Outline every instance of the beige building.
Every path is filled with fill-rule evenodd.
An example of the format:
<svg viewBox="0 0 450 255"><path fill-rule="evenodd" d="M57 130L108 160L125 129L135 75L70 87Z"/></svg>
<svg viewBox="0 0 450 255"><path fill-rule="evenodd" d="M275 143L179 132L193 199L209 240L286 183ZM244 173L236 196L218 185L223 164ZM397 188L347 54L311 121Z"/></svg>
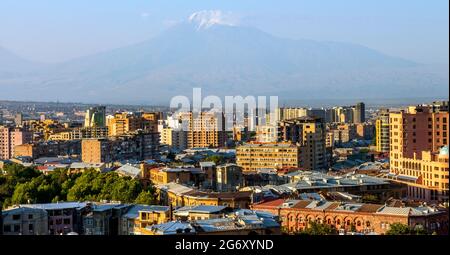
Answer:
<svg viewBox="0 0 450 255"><path fill-rule="evenodd" d="M183 127L186 132L187 130L188 142L188 148L211 147L220 147L224 146L226 141L225 122L224 113L216 113L202 112L196 116L191 112L180 113L177 117L183 123Z"/></svg>
<svg viewBox="0 0 450 255"><path fill-rule="evenodd" d="M288 108L277 108L276 111L277 120L279 121L286 120L295 119L300 117L304 117L308 116L309 112L310 111L306 108L292 108L286 107Z"/></svg>
<svg viewBox="0 0 450 255"><path fill-rule="evenodd" d="M286 168L295 168L300 166L300 149L296 144L286 143L271 143L273 144L249 143L236 147L236 164L242 168L244 172L253 171L255 172L259 169L264 169L271 168L275 169Z"/></svg>
<svg viewBox="0 0 450 255"><path fill-rule="evenodd" d="M449 136L448 132L449 122L449 116L448 111L439 111L427 106L419 106L415 107L409 107L407 111L393 112L389 114L390 128L390 177L397 180L408 184L408 195L410 198L433 202L444 202L448 203L448 148Z"/></svg>
<svg viewBox="0 0 450 255"><path fill-rule="evenodd" d="M376 120L375 128L376 150L378 152L383 152L381 153L389 152L390 145L390 141L389 136L390 138L389 119L389 110L387 109L382 109L378 114L378 116Z"/></svg>
<svg viewBox="0 0 450 255"><path fill-rule="evenodd" d="M102 163L107 162L109 161L108 152L109 144L107 140L101 139L86 139L82 141L82 161L85 163Z"/></svg>
<svg viewBox="0 0 450 255"><path fill-rule="evenodd" d="M108 128L108 136L118 136L123 135L139 130L143 130L151 132L157 132L157 123L160 117L161 113L151 112L143 112L133 113L123 112L121 113L115 113L112 118L109 118L107 122Z"/></svg>
<svg viewBox="0 0 450 255"><path fill-rule="evenodd" d="M173 148L176 148L182 150L187 149L188 145L188 132L186 131L181 130L177 130L173 128L160 126L158 130L160 134L160 143L163 144L168 145Z"/></svg>

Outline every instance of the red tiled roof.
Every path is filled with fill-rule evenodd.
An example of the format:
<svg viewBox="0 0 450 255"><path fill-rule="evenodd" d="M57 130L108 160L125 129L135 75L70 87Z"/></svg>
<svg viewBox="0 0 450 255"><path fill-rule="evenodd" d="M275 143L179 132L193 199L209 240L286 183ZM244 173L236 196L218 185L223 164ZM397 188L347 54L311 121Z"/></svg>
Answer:
<svg viewBox="0 0 450 255"><path fill-rule="evenodd" d="M281 206L284 202L284 199L278 199L274 200L263 202L257 204L253 204L254 207L277 207Z"/></svg>
<svg viewBox="0 0 450 255"><path fill-rule="evenodd" d="M372 212L370 213L376 212L384 205L376 204L364 204L359 208L358 212Z"/></svg>
<svg viewBox="0 0 450 255"><path fill-rule="evenodd" d="M335 202L333 203L326 208L327 211L336 209L340 204L339 202Z"/></svg>
<svg viewBox="0 0 450 255"><path fill-rule="evenodd" d="M309 205L312 202L309 200L301 200L299 201L295 204L294 204L292 208L295 208L302 209Z"/></svg>

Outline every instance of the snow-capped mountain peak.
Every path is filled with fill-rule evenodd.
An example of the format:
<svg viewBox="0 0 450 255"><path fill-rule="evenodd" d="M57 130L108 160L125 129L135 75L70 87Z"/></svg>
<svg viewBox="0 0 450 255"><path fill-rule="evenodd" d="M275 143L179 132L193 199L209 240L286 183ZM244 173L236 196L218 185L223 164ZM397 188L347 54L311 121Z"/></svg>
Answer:
<svg viewBox="0 0 450 255"><path fill-rule="evenodd" d="M198 30L199 29L206 29L214 25L222 25L235 26L237 22L236 21L232 16L230 13L225 13L220 10L203 10L194 13L189 16L188 21L193 24L196 24Z"/></svg>

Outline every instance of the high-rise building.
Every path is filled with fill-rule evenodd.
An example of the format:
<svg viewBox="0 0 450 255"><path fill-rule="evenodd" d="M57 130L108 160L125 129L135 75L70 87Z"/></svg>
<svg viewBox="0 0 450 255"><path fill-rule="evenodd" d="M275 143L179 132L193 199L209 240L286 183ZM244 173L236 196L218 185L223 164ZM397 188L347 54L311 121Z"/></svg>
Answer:
<svg viewBox="0 0 450 255"><path fill-rule="evenodd" d="M159 157L159 133L156 132L152 133L146 133L139 131L134 133L121 136L118 136L107 139L84 139L82 142L82 161L86 163L109 163L114 161L135 160L155 159Z"/></svg>
<svg viewBox="0 0 450 255"><path fill-rule="evenodd" d="M221 147L225 145L226 139L225 122L225 118L223 113L210 112L203 112L196 114L192 112L183 112L176 116L181 124L183 130L187 131L188 139L188 148L211 147Z"/></svg>
<svg viewBox="0 0 450 255"><path fill-rule="evenodd" d="M376 136L376 151L379 152L384 153L389 152L390 148L390 141L389 136L390 138L389 119L389 109L380 109L377 116L375 128Z"/></svg>
<svg viewBox="0 0 450 255"><path fill-rule="evenodd" d="M423 201L440 202L448 203L449 180L448 171L449 119L448 111L443 111L437 108L430 106L416 106L414 107L409 107L407 111L391 112L389 116L390 136L390 171L391 177L401 182L408 184L408 196L414 199L418 199Z"/></svg>
<svg viewBox="0 0 450 255"><path fill-rule="evenodd" d="M108 135L110 136L114 136L123 135L133 131L135 131L142 128L142 119L133 114L124 112L125 113L118 113L114 114L114 117L109 120L108 123Z"/></svg>
<svg viewBox="0 0 450 255"><path fill-rule="evenodd" d="M351 107L345 106L342 106L338 107L333 107L332 110L334 112L333 117L333 122L340 123L352 123L353 121L353 108Z"/></svg>
<svg viewBox="0 0 450 255"><path fill-rule="evenodd" d="M106 125L106 107L102 106L96 106L98 107L93 107L89 108L86 112L85 119L84 127L105 127Z"/></svg>
<svg viewBox="0 0 450 255"><path fill-rule="evenodd" d="M110 152L110 143L108 140L104 139L86 139L82 141L82 161L86 163L101 163L110 162L111 160L109 150Z"/></svg>
<svg viewBox="0 0 450 255"><path fill-rule="evenodd" d="M327 165L326 152L326 128L322 118L316 117L300 117L292 120L280 121L278 124L280 137L279 141L293 143L300 147L301 155L299 167L301 167L307 170L318 170L325 169Z"/></svg>
<svg viewBox="0 0 450 255"><path fill-rule="evenodd" d="M356 123L364 123L365 121L365 104L362 102L360 102L356 104L353 109L353 122Z"/></svg>
<svg viewBox="0 0 450 255"><path fill-rule="evenodd" d="M32 133L23 129L19 128L15 128L0 126L0 159L11 159L14 155L14 150L15 146L16 146L32 142Z"/></svg>
<svg viewBox="0 0 450 255"><path fill-rule="evenodd" d="M142 130L146 132L157 132L157 127L158 121L160 117L160 113L141 112L135 113L123 112L121 113L115 113L112 117L108 117L107 125L108 127L109 136L118 136L133 132L138 130Z"/></svg>

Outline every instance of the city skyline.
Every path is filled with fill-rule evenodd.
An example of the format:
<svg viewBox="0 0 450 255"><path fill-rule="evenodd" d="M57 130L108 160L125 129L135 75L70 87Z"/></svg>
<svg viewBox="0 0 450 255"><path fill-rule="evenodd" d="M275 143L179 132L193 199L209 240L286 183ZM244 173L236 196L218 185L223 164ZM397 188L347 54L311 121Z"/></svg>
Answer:
<svg viewBox="0 0 450 255"><path fill-rule="evenodd" d="M449 0L399 0L286 0L279 2L264 0L200 0L196 1L172 0L99 0L56 1L2 0L0 4L0 181L0 237L23 242L23 236L63 236L68 235L103 236L114 242L121 236L167 236L172 238L129 238L144 241L142 246L128 242L124 249L162 247L165 253L257 252L277 255L280 247L291 249L303 240L315 251L324 252L321 237L318 246L309 243L309 236L411 236L431 236L424 239L440 240L449 234L449 164L450 130L449 99ZM347 238L337 238L338 245L326 245L334 252L355 250L354 243L343 243ZM406 248L430 250L429 245L395 243L406 254ZM90 237L95 247L119 247L100 244ZM210 238L221 235L242 237L238 238ZM37 244L27 244L33 248L42 246L40 237Z"/></svg>

